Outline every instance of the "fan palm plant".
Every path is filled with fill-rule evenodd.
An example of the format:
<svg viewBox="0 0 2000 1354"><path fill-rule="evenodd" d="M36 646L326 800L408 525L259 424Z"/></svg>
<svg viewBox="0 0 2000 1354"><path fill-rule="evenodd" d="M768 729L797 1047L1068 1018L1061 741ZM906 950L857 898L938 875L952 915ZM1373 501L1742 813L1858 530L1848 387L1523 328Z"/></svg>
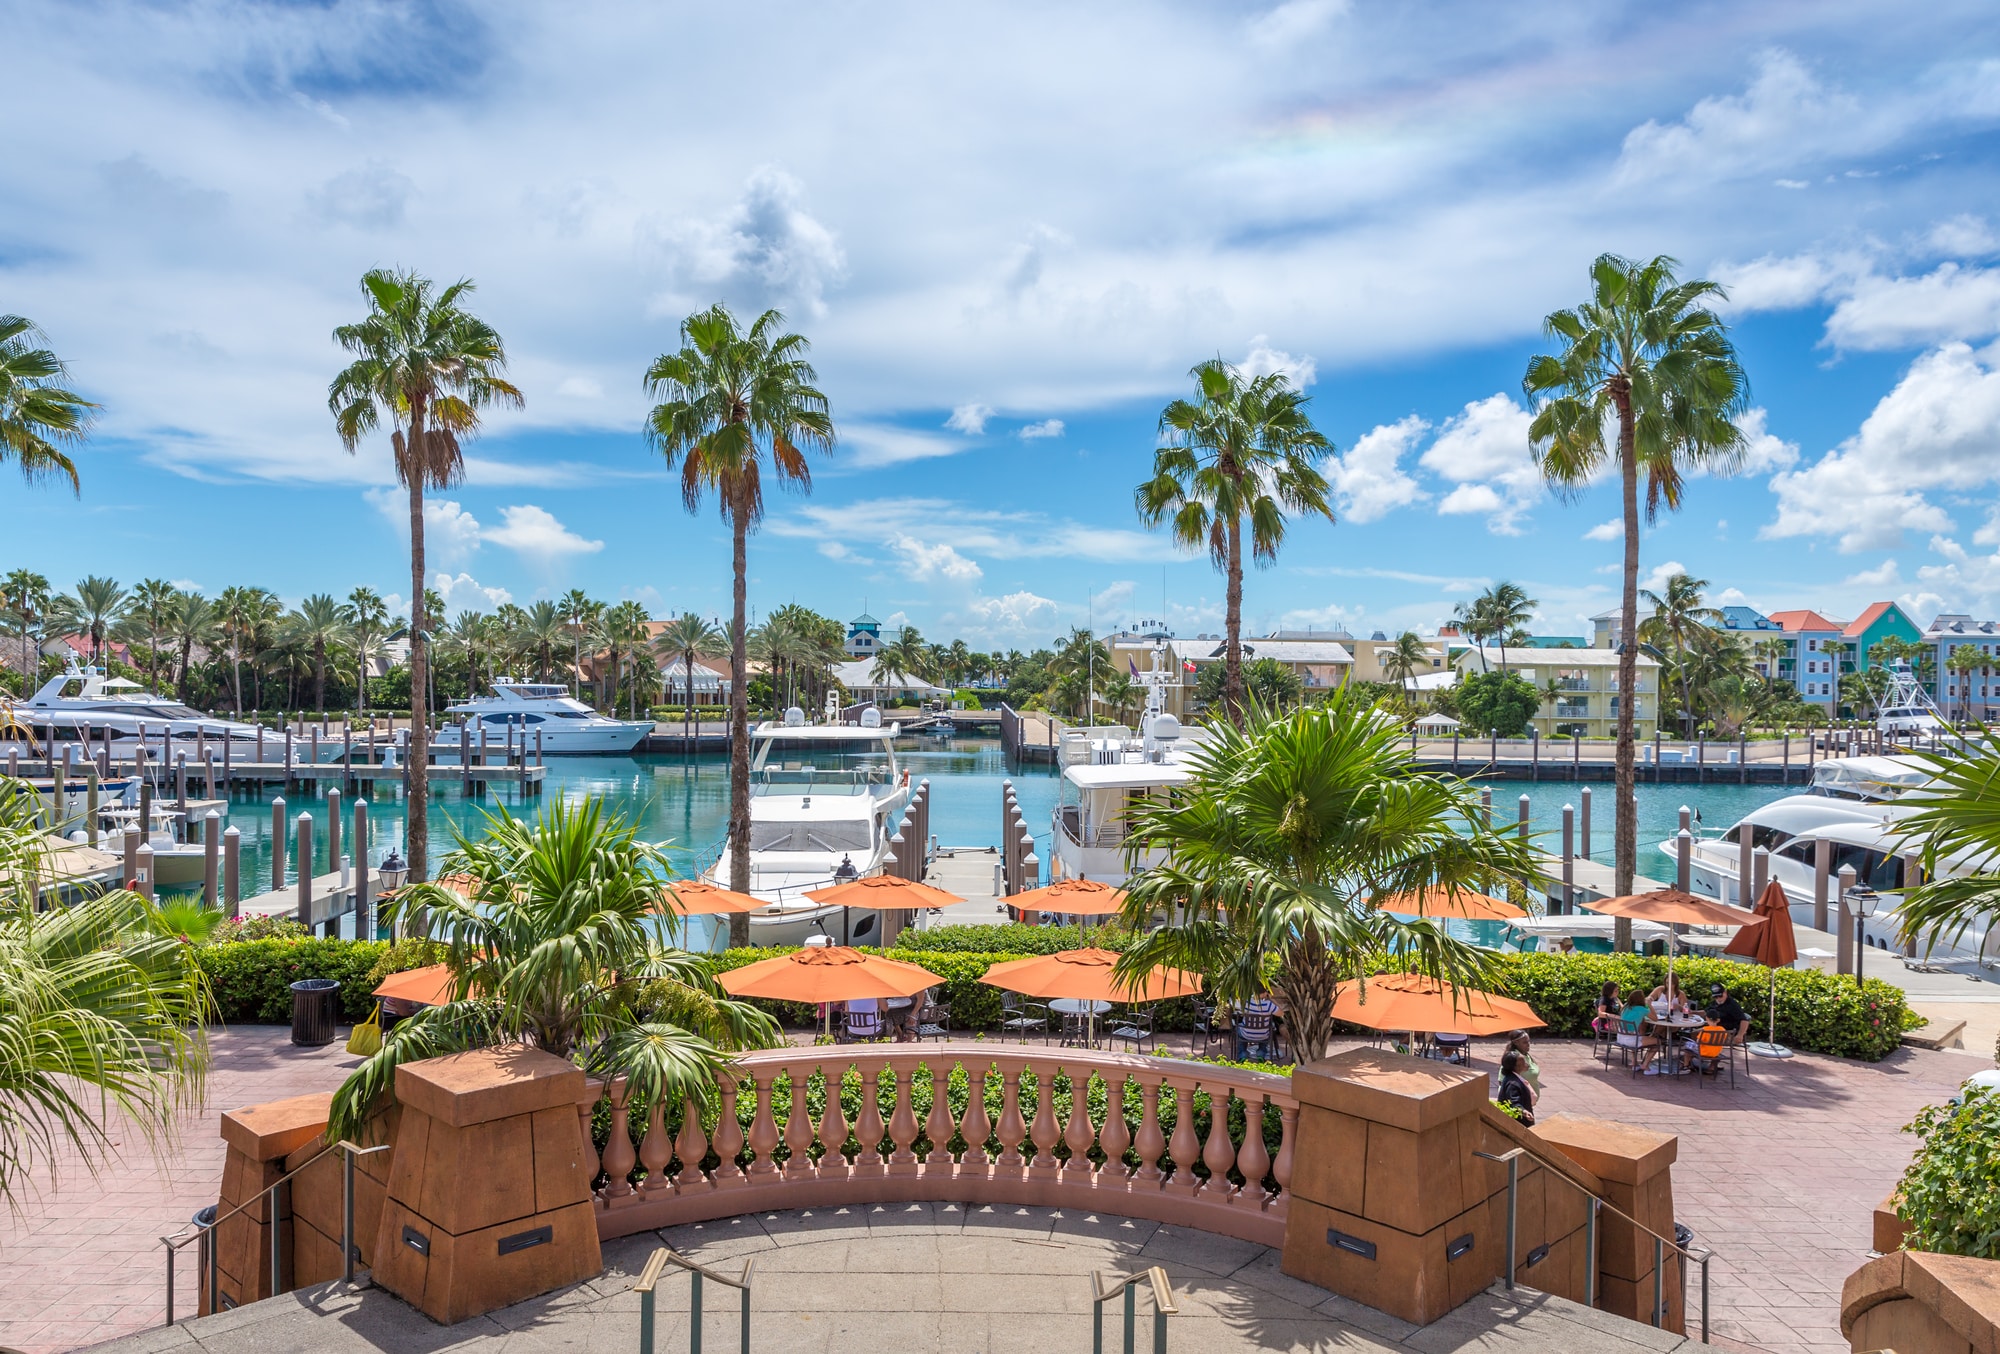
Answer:
<svg viewBox="0 0 2000 1354"><path fill-rule="evenodd" d="M662 905L669 871L661 849L638 840L635 827L591 799L549 805L532 821L490 813L478 841L461 835L441 869L470 880L469 897L431 884L408 887L384 904L385 919L442 946L453 978L452 999L398 1023L335 1095L328 1136L359 1139L374 1111L393 1090L395 1068L403 1062L493 1044L526 1043L581 1064L594 1075L626 1077L638 1102L706 1102L731 1053L779 1043L778 1027L764 1012L724 997L701 959L660 942L679 923Z"/></svg>
<svg viewBox="0 0 2000 1354"><path fill-rule="evenodd" d="M176 596L169 618L168 632L177 646L176 685L178 698L185 704L190 698L190 675L194 652L197 647L206 652L219 641L223 629L216 603L192 591L183 591Z"/></svg>
<svg viewBox="0 0 2000 1354"><path fill-rule="evenodd" d="M568 628L556 603L544 600L532 604L523 615L517 638L523 652L534 657L536 680L546 681L554 663L554 654L567 637Z"/></svg>
<svg viewBox="0 0 2000 1354"><path fill-rule="evenodd" d="M658 401L647 416L647 436L670 468L680 467L683 504L692 514L712 492L731 527L733 575L730 714L731 782L728 836L732 886L747 889L750 883L747 568L747 535L764 514L764 476L809 493L808 451L832 449L836 435L828 404L806 355L810 344L801 335L783 332L784 316L768 309L745 330L721 303L682 322L682 348L658 358L644 375L646 392ZM747 942L747 919L731 918L732 943Z"/></svg>
<svg viewBox="0 0 2000 1354"><path fill-rule="evenodd" d="M172 611L181 591L165 579L147 578L132 589L122 608L121 642L143 637L148 654L147 669L149 686L157 691L159 683L159 654L163 637L168 633Z"/></svg>
<svg viewBox="0 0 2000 1354"><path fill-rule="evenodd" d="M235 713L240 717L244 707L242 680L242 667L246 657L252 662L254 672L263 650L282 613L282 606L275 594L259 587L232 587L224 589L217 599L218 609L231 652L232 683ZM253 690L253 704L259 704Z"/></svg>
<svg viewBox="0 0 2000 1354"><path fill-rule="evenodd" d="M434 624L426 577L423 503L426 490L450 488L463 477L462 443L479 431L481 411L494 404L521 406L521 392L503 376L508 361L500 334L464 308L474 285L465 279L441 289L413 272L375 269L360 280L370 308L364 320L335 329L333 339L356 359L331 382L327 400L343 445L351 452L387 417L396 475L408 492L412 590L410 637L412 714L409 757L418 769L429 765L429 631ZM428 797L419 793L409 801L405 847L413 880L426 878L428 860Z"/></svg>
<svg viewBox="0 0 2000 1354"><path fill-rule="evenodd" d="M30 482L49 476L60 476L69 482L73 491L81 492L77 469L63 448L78 444L86 434L97 406L59 384L66 376L65 366L50 349L41 346L42 334L28 319L12 315L0 315L0 464L11 458Z"/></svg>
<svg viewBox="0 0 2000 1354"><path fill-rule="evenodd" d="M1406 631L1397 636L1391 647L1380 652L1380 663L1385 675L1406 689L1414 677L1429 670L1431 653L1420 636L1413 631Z"/></svg>
<svg viewBox="0 0 2000 1354"><path fill-rule="evenodd" d="M571 589L556 602L556 609L570 637L573 651L572 674L572 696L579 694L582 677L581 666L585 641L593 621L602 615L605 605L590 598L580 589Z"/></svg>
<svg viewBox="0 0 2000 1354"><path fill-rule="evenodd" d="M1331 1030L1330 1008L1342 981L1364 981L1372 965L1392 955L1402 968L1463 986L1483 987L1491 969L1488 955L1424 917L1405 921L1369 905L1376 897L1430 890L1494 890L1537 869L1527 844L1517 834L1496 832L1467 783L1418 771L1394 721L1377 718L1364 697L1344 687L1322 702L1279 717L1256 711L1245 728L1223 723L1188 759L1191 780L1170 801L1146 802L1128 812L1127 854L1133 868L1158 853L1164 856L1131 881L1122 920L1143 936L1118 961L1117 973L1131 978L1164 964L1207 974L1213 996L1242 1001L1266 988L1284 1001L1300 1063L1323 1057ZM1176 920L1147 932L1159 913Z"/></svg>
<svg viewBox="0 0 2000 1354"><path fill-rule="evenodd" d="M1663 256L1641 263L1605 253L1591 265L1591 298L1582 305L1546 316L1545 335L1559 350L1532 358L1523 377L1523 391L1535 408L1529 439L1545 477L1561 493L1580 494L1608 466L1619 476L1624 541L1617 679L1620 693L1615 748L1615 893L1629 894L1637 865L1636 747L1638 586L1640 534L1638 481L1646 480L1646 517L1680 507L1687 478L1694 471L1727 472L1741 463L1746 442L1736 421L1747 409L1748 383L1723 323L1708 305L1726 296L1717 283L1676 279L1674 259ZM1630 949L1630 926L1621 919L1616 928L1619 949ZM1607 445L1606 428L1616 429L1615 445Z"/></svg>
<svg viewBox="0 0 2000 1354"><path fill-rule="evenodd" d="M1712 652L1718 645L1722 612L1706 604L1704 592L1709 582L1680 572L1668 577L1660 594L1641 588L1640 596L1652 609L1652 615L1640 623L1638 632L1641 642L1683 659L1699 657ZM1693 687L1689 679L1694 664L1683 661L1679 666L1685 736L1693 736Z"/></svg>
<svg viewBox="0 0 2000 1354"><path fill-rule="evenodd" d="M87 637L90 642L92 663L102 664L103 648L109 628L117 618L128 595L127 590L110 577L85 576L72 590L53 599L50 610L50 624L59 629Z"/></svg>
<svg viewBox="0 0 2000 1354"><path fill-rule="evenodd" d="M610 707L615 711L620 683L626 686L629 718L636 718L638 703L636 675L628 679L625 668L627 661L650 641L650 619L644 604L628 599L609 609L605 617L605 634L610 653L611 683Z"/></svg>
<svg viewBox="0 0 2000 1354"><path fill-rule="evenodd" d="M1216 568L1226 575L1223 705L1230 720L1242 719L1245 697L1242 657L1243 536L1247 520L1253 560L1267 566L1275 562L1287 531L1287 514L1320 516L1333 522L1328 485L1317 466L1335 448L1314 426L1306 410L1308 399L1280 372L1251 378L1217 358L1192 368L1197 397L1173 401L1161 414L1153 474L1134 493L1138 512L1150 526L1169 521L1175 544L1186 550L1206 549Z"/></svg>
<svg viewBox="0 0 2000 1354"><path fill-rule="evenodd" d="M287 617L285 623L291 642L311 655L315 689L316 712L325 713L325 678L329 655L337 656L348 642L348 632L341 605L329 594L312 594L303 599L299 607Z"/></svg>
<svg viewBox="0 0 2000 1354"><path fill-rule="evenodd" d="M151 1144L171 1134L178 1111L197 1103L209 1055L203 1028L212 1008L206 983L189 947L167 932L160 916L140 894L122 890L90 896L67 906L36 910L36 885L48 873L47 838L38 822L41 800L19 783L0 779L0 1195L13 1200L30 1175L66 1149L94 1173L119 1157L119 1139L134 1131Z"/></svg>
<svg viewBox="0 0 2000 1354"><path fill-rule="evenodd" d="M21 669L27 689L31 689L39 672L39 661L33 641L38 625L43 622L51 600L50 584L44 575L24 567L9 572L0 584L0 606L21 644Z"/></svg>
<svg viewBox="0 0 2000 1354"><path fill-rule="evenodd" d="M372 660L381 654L390 627L387 605L374 589L362 585L351 591L341 611L356 665L357 687L357 708L366 712L368 670Z"/></svg>

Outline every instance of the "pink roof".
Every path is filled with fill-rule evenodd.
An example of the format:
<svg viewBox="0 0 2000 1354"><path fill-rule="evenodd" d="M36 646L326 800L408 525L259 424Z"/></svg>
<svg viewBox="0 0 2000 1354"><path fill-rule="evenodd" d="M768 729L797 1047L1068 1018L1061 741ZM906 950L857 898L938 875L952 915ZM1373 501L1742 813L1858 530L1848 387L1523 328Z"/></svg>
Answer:
<svg viewBox="0 0 2000 1354"><path fill-rule="evenodd" d="M1811 631L1839 631L1843 629L1842 623L1829 619L1812 610L1801 609L1788 611L1776 611L1769 613L1768 618L1787 632Z"/></svg>
<svg viewBox="0 0 2000 1354"><path fill-rule="evenodd" d="M1872 604L1854 621L1847 626L1843 633L1845 637L1858 638L1882 615L1895 604L1885 601Z"/></svg>

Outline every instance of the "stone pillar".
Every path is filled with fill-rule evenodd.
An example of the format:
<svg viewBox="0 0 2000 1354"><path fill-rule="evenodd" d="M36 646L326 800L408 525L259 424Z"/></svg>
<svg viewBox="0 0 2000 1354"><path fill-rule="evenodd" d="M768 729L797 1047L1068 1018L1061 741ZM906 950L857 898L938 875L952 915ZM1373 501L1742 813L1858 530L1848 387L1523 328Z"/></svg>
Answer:
<svg viewBox="0 0 2000 1354"><path fill-rule="evenodd" d="M1488 1163L1471 1155L1482 1146L1481 1111L1487 1100L1487 1074L1387 1052L1359 1048L1295 1070L1292 1086L1301 1103L1282 1265L1283 1272L1419 1325L1427 1325L1488 1286L1500 1274L1504 1253L1504 1192L1498 1219L1489 1209Z"/></svg>
<svg viewBox="0 0 2000 1354"><path fill-rule="evenodd" d="M1671 1170L1678 1153L1676 1136L1619 1122L1556 1115L1538 1120L1534 1135L1598 1178L1606 1202L1662 1238L1673 1238L1675 1225ZM1653 1309L1654 1240L1608 1209L1599 1215L1599 1307L1609 1312L1650 1325ZM1665 1329L1684 1334L1683 1285L1677 1256L1669 1243L1662 1285L1665 1305Z"/></svg>
<svg viewBox="0 0 2000 1354"><path fill-rule="evenodd" d="M448 1325L598 1274L603 1265L590 1193L591 1174L576 1107L584 1092L583 1072L566 1060L516 1044L404 1064L396 1070L396 1093L402 1109L385 1203L372 1257L374 1281Z"/></svg>
<svg viewBox="0 0 2000 1354"><path fill-rule="evenodd" d="M225 1112L221 1117L221 1135L227 1145L218 1206L218 1218L247 1203L251 1207L217 1226L218 1291L225 1309L274 1295L294 1287L290 1186L279 1189L275 1219L268 1199L260 1193L285 1174L285 1157L319 1137L328 1122L331 1093L305 1095ZM280 1261L277 1288L271 1286L271 1235L274 1224L278 1230ZM199 1278L203 1313L208 1310L206 1274Z"/></svg>

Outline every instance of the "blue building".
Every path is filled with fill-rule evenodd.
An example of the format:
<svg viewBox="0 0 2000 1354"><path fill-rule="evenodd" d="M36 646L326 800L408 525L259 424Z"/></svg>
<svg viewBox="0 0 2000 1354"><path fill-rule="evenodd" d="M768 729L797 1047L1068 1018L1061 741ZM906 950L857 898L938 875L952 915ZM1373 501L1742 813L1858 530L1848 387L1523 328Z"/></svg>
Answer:
<svg viewBox="0 0 2000 1354"><path fill-rule="evenodd" d="M883 646L879 621L864 613L850 622L844 648L850 659L873 659Z"/></svg>

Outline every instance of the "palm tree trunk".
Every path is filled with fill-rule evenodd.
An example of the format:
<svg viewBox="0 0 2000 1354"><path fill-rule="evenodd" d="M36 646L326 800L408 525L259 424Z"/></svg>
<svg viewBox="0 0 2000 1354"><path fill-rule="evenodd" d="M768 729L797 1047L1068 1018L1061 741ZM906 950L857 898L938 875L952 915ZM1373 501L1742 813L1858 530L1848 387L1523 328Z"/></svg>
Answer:
<svg viewBox="0 0 2000 1354"><path fill-rule="evenodd" d="M1284 1002L1286 1023L1292 1037L1294 1055L1300 1066L1324 1058L1332 1033L1331 1009L1336 995L1337 977L1332 955L1315 928L1308 927L1285 946L1279 970L1272 979L1271 989Z"/></svg>
<svg viewBox="0 0 2000 1354"><path fill-rule="evenodd" d="M423 500L422 411L412 410L410 465L408 471L412 577L410 671L411 708L409 752L406 768L408 783L405 854L411 883L427 880L429 731L427 701L429 664L424 593L425 563Z"/></svg>
<svg viewBox="0 0 2000 1354"><path fill-rule="evenodd" d="M690 738L690 721L694 703L694 687L692 671L693 649L683 650L685 699L684 703L684 737L683 750L685 755L691 747Z"/></svg>
<svg viewBox="0 0 2000 1354"><path fill-rule="evenodd" d="M1229 522L1227 529L1227 562L1223 701L1226 717L1233 723L1241 725L1244 699L1244 689L1241 644L1241 623L1243 575L1240 546L1241 518Z"/></svg>
<svg viewBox="0 0 2000 1354"><path fill-rule="evenodd" d="M731 505L733 585L733 625L731 646L730 775L729 847L731 862L730 887L747 893L750 889L749 750L747 731L747 540L748 508L739 489ZM750 944L748 915L734 912L730 916L730 945L739 948ZM692 699L692 672L689 668L689 692Z"/></svg>
<svg viewBox="0 0 2000 1354"><path fill-rule="evenodd" d="M1621 599L1621 628L1618 670L1619 692L1615 754L1615 855L1614 886L1617 897L1631 894L1636 870L1636 733L1635 722L1637 671L1636 625L1639 564L1639 524L1634 426L1629 391L1621 387L1615 391L1619 421L1619 464L1625 537ZM1619 917L1614 925L1614 948L1622 953L1633 949L1631 921Z"/></svg>

